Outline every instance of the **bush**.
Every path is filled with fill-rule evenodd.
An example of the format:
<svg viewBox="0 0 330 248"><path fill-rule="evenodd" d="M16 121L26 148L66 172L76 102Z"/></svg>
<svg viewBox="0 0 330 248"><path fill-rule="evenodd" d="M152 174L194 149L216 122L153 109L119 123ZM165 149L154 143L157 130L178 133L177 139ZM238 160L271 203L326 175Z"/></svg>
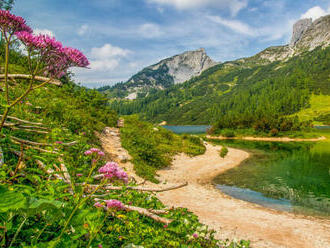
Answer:
<svg viewBox="0 0 330 248"><path fill-rule="evenodd" d="M224 137L229 137L227 138L235 137L235 134L233 130L229 130L227 129L223 131L222 134Z"/></svg>
<svg viewBox="0 0 330 248"><path fill-rule="evenodd" d="M227 156L228 151L227 147L223 146L220 151L220 156L221 158L225 158L226 154Z"/></svg>

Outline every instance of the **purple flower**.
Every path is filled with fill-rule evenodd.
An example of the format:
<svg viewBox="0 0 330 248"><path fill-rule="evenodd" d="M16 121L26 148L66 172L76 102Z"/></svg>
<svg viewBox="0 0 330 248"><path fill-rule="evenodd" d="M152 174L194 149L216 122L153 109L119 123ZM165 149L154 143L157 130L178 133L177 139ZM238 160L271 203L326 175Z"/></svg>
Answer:
<svg viewBox="0 0 330 248"><path fill-rule="evenodd" d="M103 174L104 176L105 177L109 179L116 178L120 180L122 180L126 183L128 180L128 176L126 172L121 168L119 167L117 163L113 162L107 162L104 166L99 169L99 173Z"/></svg>
<svg viewBox="0 0 330 248"><path fill-rule="evenodd" d="M92 152L96 152L96 153L100 151L98 148L91 148L90 151Z"/></svg>
<svg viewBox="0 0 330 248"><path fill-rule="evenodd" d="M124 209L124 207L123 203L117 200L107 200L103 201L106 203L108 209L109 208L113 208L119 210Z"/></svg>
<svg viewBox="0 0 330 248"><path fill-rule="evenodd" d="M39 53L40 58L45 65L45 76L49 75L50 76L56 78L60 78L65 75L69 67L77 66L80 67L87 67L89 63L86 57L79 51L75 49L71 48L63 47L61 42L57 41L54 37L49 36L40 34L41 35L34 35L28 32L24 31L20 31L15 33L18 39L22 41L25 46L31 51Z"/></svg>
<svg viewBox="0 0 330 248"><path fill-rule="evenodd" d="M88 150L84 152L85 155L88 156L86 155L91 155L93 153L89 150Z"/></svg>
<svg viewBox="0 0 330 248"><path fill-rule="evenodd" d="M105 153L101 151L99 151L98 154L100 156L105 156Z"/></svg>
<svg viewBox="0 0 330 248"><path fill-rule="evenodd" d="M103 206L100 202L96 202L94 205L94 207L98 208L102 208Z"/></svg>
<svg viewBox="0 0 330 248"><path fill-rule="evenodd" d="M4 10L0 10L0 30L4 33L14 34L16 32L24 31L30 33L32 33L33 32L31 28L27 25L26 26L26 22L22 17L11 14L9 11Z"/></svg>
<svg viewBox="0 0 330 248"><path fill-rule="evenodd" d="M194 238L198 238L198 234L196 233L194 233L193 236Z"/></svg>

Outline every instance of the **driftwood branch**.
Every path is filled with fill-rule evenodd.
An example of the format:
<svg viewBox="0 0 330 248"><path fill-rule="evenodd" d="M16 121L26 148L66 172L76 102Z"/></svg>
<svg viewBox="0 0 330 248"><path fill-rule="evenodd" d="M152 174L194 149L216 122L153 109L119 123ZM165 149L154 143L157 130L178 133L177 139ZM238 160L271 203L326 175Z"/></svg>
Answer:
<svg viewBox="0 0 330 248"><path fill-rule="evenodd" d="M43 143L35 142L27 140L22 139L12 136L11 135L11 139L17 142L29 145L36 146L53 146L53 144L47 143ZM78 143L77 141L72 141L74 142L65 143L61 143L61 145L66 146L72 146Z"/></svg>
<svg viewBox="0 0 330 248"><path fill-rule="evenodd" d="M148 217L158 222L160 222L167 225L171 223L173 220L168 219L163 217L161 217L150 211L157 211L159 210L152 210L139 207L134 206L124 205L123 209L127 211L136 211L140 214ZM104 200L95 198L97 199L93 199L97 202L104 201ZM108 209L105 205L103 208L107 211ZM161 210L158 211L162 211L163 210Z"/></svg>
<svg viewBox="0 0 330 248"><path fill-rule="evenodd" d="M32 122L30 121L20 119L16 117L11 116L7 116L7 119L15 120L15 121L26 124L35 125L43 125L43 123ZM0 115L1 118L3 116L1 115Z"/></svg>
<svg viewBox="0 0 330 248"><path fill-rule="evenodd" d="M137 186L138 187L132 186L125 186L127 187L118 186L106 185L101 189L110 190L117 190L128 189L140 191L155 192L162 192L169 191L177 189L184 187L188 185L188 182L185 183L165 188L149 188ZM100 186L98 185L88 185L88 187L92 188L96 188Z"/></svg>
<svg viewBox="0 0 330 248"><path fill-rule="evenodd" d="M148 217L158 222L160 222L169 225L173 220L168 219L163 217L161 217L151 212L150 211L150 210L143 208L132 206L124 205L124 209L128 211L137 211L138 213Z"/></svg>
<svg viewBox="0 0 330 248"><path fill-rule="evenodd" d="M47 168L40 160L36 160L37 165L38 163L39 168L43 170L50 175L54 176L56 179L63 180L64 182L66 181L65 178L57 174L56 174L54 170L50 168Z"/></svg>
<svg viewBox="0 0 330 248"><path fill-rule="evenodd" d="M47 82L48 80L50 85L51 84L58 86L62 86L62 82L58 80L40 76L35 76L34 79L38 81ZM21 74L8 74L8 77L12 79L32 79L32 77L31 75ZM5 75L4 74L0 74L0 79L4 79L5 77Z"/></svg>
<svg viewBox="0 0 330 248"><path fill-rule="evenodd" d="M17 127L11 127L12 130L21 130L27 132L41 134L49 134L49 132L47 131L36 130L32 129L28 129Z"/></svg>

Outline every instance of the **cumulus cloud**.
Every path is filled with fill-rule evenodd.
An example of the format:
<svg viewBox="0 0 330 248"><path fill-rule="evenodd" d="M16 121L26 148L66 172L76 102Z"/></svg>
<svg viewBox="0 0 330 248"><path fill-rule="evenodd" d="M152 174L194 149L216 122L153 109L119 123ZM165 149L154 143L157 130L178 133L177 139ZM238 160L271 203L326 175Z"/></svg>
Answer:
<svg viewBox="0 0 330 248"><path fill-rule="evenodd" d="M156 24L150 23L146 23L139 26L138 31L138 32L142 37L147 38L155 38L160 36L163 35L163 32L162 32L160 27Z"/></svg>
<svg viewBox="0 0 330 248"><path fill-rule="evenodd" d="M82 36L88 32L89 28L89 26L85 24L83 25L79 28L77 32L78 34L78 35Z"/></svg>
<svg viewBox="0 0 330 248"><path fill-rule="evenodd" d="M109 70L114 70L117 66L118 68L121 58L128 56L131 52L130 50L111 45L112 44L106 43L108 44L105 44L101 47L95 47L91 49L90 56L91 57L90 66L92 70L102 71Z"/></svg>
<svg viewBox="0 0 330 248"><path fill-rule="evenodd" d="M55 37L55 36L54 32L48 29L35 29L34 32L34 34L39 35L37 34L42 34L52 36L50 37Z"/></svg>
<svg viewBox="0 0 330 248"><path fill-rule="evenodd" d="M151 3L156 3L161 5L165 5L172 6L180 10L197 8L204 7L208 7L225 8L229 9L232 15L235 16L240 10L248 6L247 0L146 0Z"/></svg>
<svg viewBox="0 0 330 248"><path fill-rule="evenodd" d="M324 16L330 13L330 7L326 10L323 9L319 6L314 6L306 11L305 13L301 15L301 19L306 18L312 18L314 20L322 16Z"/></svg>

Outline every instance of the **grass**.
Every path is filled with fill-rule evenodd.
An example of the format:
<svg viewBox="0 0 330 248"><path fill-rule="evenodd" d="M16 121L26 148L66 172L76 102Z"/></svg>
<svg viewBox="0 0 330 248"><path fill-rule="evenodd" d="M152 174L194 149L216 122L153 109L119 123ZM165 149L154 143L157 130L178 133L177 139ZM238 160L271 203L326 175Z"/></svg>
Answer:
<svg viewBox="0 0 330 248"><path fill-rule="evenodd" d="M132 161L135 170L138 175L153 182L157 182L156 173L158 169L166 167L170 165L175 154L183 152L191 156L199 155L204 153L206 149L201 138L197 136L185 135L177 135L161 127L152 125L152 124L145 122L139 120L137 116L125 117L125 126L121 130L122 145L130 154L133 158Z"/></svg>
<svg viewBox="0 0 330 248"><path fill-rule="evenodd" d="M320 121L318 120L321 116L330 115L330 95L312 95L311 98L310 103L310 107L302 110L296 114L298 115L298 116L301 121L307 121L312 120L314 125L329 125L330 123L330 117L327 118L327 120Z"/></svg>

